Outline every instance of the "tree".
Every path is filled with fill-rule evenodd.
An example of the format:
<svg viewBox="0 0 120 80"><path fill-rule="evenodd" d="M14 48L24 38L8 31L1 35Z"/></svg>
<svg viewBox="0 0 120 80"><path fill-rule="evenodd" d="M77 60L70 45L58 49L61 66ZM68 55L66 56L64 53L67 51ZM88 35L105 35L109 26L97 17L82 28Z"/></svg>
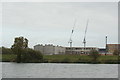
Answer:
<svg viewBox="0 0 120 80"><path fill-rule="evenodd" d="M2 47L1 50L2 48L2 54L13 54L12 50L9 48Z"/></svg>
<svg viewBox="0 0 120 80"><path fill-rule="evenodd" d="M22 54L22 60L20 61L25 62L42 62L43 58L43 54L42 56L41 52L33 50L34 49L27 48L24 52L24 54Z"/></svg>
<svg viewBox="0 0 120 80"><path fill-rule="evenodd" d="M91 50L89 55L92 59L92 62L95 63L96 63L96 62L98 58L99 56L100 58L100 56L99 52L95 50Z"/></svg>
<svg viewBox="0 0 120 80"><path fill-rule="evenodd" d="M114 50L113 55L118 55L119 57L120 51L120 50L116 50L118 49Z"/></svg>
<svg viewBox="0 0 120 80"><path fill-rule="evenodd" d="M26 38L22 37L16 37L14 41L14 43L11 48L16 55L17 53L17 58L16 60L19 64L21 61L21 54L27 47L28 49L28 40Z"/></svg>
<svg viewBox="0 0 120 80"><path fill-rule="evenodd" d="M33 49L28 48L28 40L26 38L22 37L16 37L14 41L14 43L11 48L13 51L17 56L16 61L18 62L16 63L25 62L42 62L43 58L43 54L42 56L41 52L33 50Z"/></svg>

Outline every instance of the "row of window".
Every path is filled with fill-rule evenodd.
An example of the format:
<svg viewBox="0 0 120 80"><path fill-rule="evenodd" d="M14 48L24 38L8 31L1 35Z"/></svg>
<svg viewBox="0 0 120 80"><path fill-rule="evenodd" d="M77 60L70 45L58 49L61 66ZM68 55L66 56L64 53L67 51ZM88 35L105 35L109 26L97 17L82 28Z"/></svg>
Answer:
<svg viewBox="0 0 120 80"><path fill-rule="evenodd" d="M72 51L68 51L65 53L74 54L89 54L89 52L82 52L84 51L78 52L74 51L70 52Z"/></svg>
<svg viewBox="0 0 120 80"><path fill-rule="evenodd" d="M66 50L83 50L85 49L83 48L66 48ZM84 48L86 49L90 50L94 50L96 48Z"/></svg>

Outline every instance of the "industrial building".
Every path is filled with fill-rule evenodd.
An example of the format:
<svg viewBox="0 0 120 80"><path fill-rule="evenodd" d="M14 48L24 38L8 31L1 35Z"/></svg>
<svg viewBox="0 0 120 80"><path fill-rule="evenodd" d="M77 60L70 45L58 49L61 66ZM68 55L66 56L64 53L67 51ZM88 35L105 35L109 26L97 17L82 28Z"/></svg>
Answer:
<svg viewBox="0 0 120 80"><path fill-rule="evenodd" d="M47 55L60 54L90 54L88 53L92 50L97 50L98 52L99 49L95 47L86 47L84 50L84 47L65 47L59 46L55 46L51 44L46 45L48 44L42 45L43 44L39 44L34 46L34 50L39 51L44 54Z"/></svg>
<svg viewBox="0 0 120 80"><path fill-rule="evenodd" d="M120 51L120 44L106 44L106 48L108 53L113 54L115 50L116 50Z"/></svg>
<svg viewBox="0 0 120 80"><path fill-rule="evenodd" d="M52 44L48 44L42 45L43 44L39 44L34 46L34 50L39 51L44 54L46 55L61 54L90 54L88 53L92 50L97 50L100 54L105 55L105 54L109 55L110 54L114 54L112 53L116 50L120 50L120 44L106 44L106 48L102 48L92 47L85 47L87 48L81 47L67 47L57 46L59 45L56 46Z"/></svg>
<svg viewBox="0 0 120 80"><path fill-rule="evenodd" d="M56 45L58 46L51 45L53 44L50 44L46 45L48 44L42 45L43 44L39 44L34 46L34 50L39 51L43 54L47 55L60 54L65 54L65 47L60 46Z"/></svg>
<svg viewBox="0 0 120 80"><path fill-rule="evenodd" d="M103 55L105 55L107 53L106 48L99 48L99 53Z"/></svg>
<svg viewBox="0 0 120 80"><path fill-rule="evenodd" d="M98 52L99 49L95 47L85 47L87 48L81 47L66 47L66 54L90 54L88 53L92 50L97 50Z"/></svg>

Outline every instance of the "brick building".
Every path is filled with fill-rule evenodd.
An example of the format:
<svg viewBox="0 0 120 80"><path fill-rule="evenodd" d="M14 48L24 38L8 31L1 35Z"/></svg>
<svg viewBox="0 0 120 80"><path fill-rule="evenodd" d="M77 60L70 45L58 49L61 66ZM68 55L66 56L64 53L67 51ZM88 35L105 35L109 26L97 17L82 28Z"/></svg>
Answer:
<svg viewBox="0 0 120 80"><path fill-rule="evenodd" d="M108 53L114 53L115 50L119 50L120 52L120 44L107 44L106 47Z"/></svg>

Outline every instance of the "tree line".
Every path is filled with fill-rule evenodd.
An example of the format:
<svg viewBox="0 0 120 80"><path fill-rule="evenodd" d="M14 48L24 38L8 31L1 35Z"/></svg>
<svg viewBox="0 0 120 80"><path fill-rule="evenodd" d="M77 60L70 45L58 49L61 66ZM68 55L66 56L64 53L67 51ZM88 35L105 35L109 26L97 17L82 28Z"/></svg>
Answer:
<svg viewBox="0 0 120 80"><path fill-rule="evenodd" d="M37 51L34 50L28 47L28 39L23 37L16 37L14 40L14 42L12 46L10 47L12 48L8 48L2 47L2 54L12 54L16 55L16 58L13 60L11 60L18 63L25 62L25 63L32 62L45 62L45 60L43 58L43 54L41 52ZM91 57L91 62L96 63L97 63L99 57L101 56L98 51L94 50L91 50L89 54L89 57ZM119 55L120 53L118 50L115 50L113 54L114 55ZM63 62L69 62L69 59L64 59Z"/></svg>

